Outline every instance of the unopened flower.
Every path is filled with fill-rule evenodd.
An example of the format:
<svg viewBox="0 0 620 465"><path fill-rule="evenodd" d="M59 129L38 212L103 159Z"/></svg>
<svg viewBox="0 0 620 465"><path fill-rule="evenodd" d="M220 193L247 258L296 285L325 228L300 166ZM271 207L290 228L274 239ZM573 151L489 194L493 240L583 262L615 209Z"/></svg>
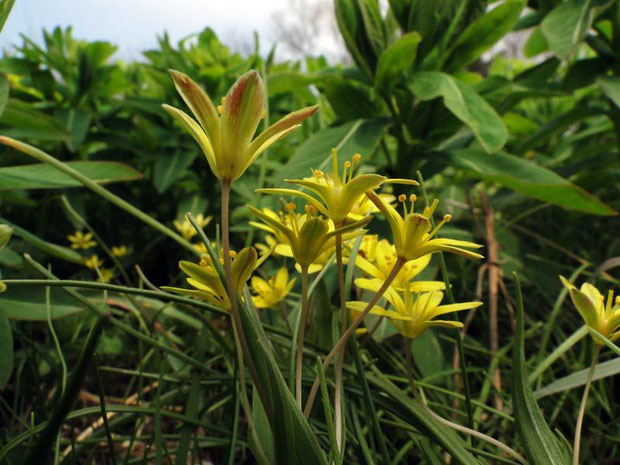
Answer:
<svg viewBox="0 0 620 465"><path fill-rule="evenodd" d="M98 244L93 238L93 234L90 232L84 234L82 231L77 231L72 235L68 235L67 238L71 243L71 249L89 249Z"/></svg>
<svg viewBox="0 0 620 465"><path fill-rule="evenodd" d="M381 307L377 306L370 310L372 314L385 316L392 322L400 334L409 339L414 339L418 337L429 327L436 326L451 328L460 328L464 326L461 322L449 320L434 320L438 316L457 311L475 308L483 304L480 302L469 302L445 305L440 305L443 298L443 292L439 291L425 292L413 292L406 286L401 293L389 286L383 297L392 305L394 310L387 310ZM354 281L358 287L372 291L376 293L384 282L378 279L358 279ZM347 307L354 312L362 312L367 305L367 302L353 301L347 303Z"/></svg>
<svg viewBox="0 0 620 465"><path fill-rule="evenodd" d="M195 229L187 217L184 217L183 222L175 219L173 222L174 226L185 239L189 240L197 234ZM202 228L206 227L212 219L214 217L210 216L204 217L203 213L198 213L195 217L196 224Z"/></svg>
<svg viewBox="0 0 620 465"><path fill-rule="evenodd" d="M438 200L434 201L430 207L425 207L422 214L414 212L414 207L416 198L414 194L409 198L411 205L409 210L406 205L406 198L403 194L399 199L403 204L404 213L402 217L394 208L371 191L365 193L370 199L385 216L392 231L395 249L398 257L407 261L414 260L425 255L441 251L453 253L472 259L482 259L481 255L465 249L472 248L479 248L483 246L472 242L443 238L432 239L442 226L452 218L447 214L435 228L431 230L431 218L438 204Z"/></svg>
<svg viewBox="0 0 620 465"><path fill-rule="evenodd" d="M162 286L161 289L179 294L197 297L225 310L230 310L230 301L227 294L225 285L221 281L217 272L210 258L206 256L197 264L187 261L179 261L179 267L188 276L187 281L194 289L188 289L166 286ZM233 284L238 295L241 295L243 287L254 271L267 257L263 257L258 261L256 250L252 247L243 248L238 254L231 251L232 265L231 271ZM219 262L224 263L221 257Z"/></svg>
<svg viewBox="0 0 620 465"><path fill-rule="evenodd" d="M335 246L335 236L340 233L345 241L361 235L366 231L361 228L369 222L372 217L369 217L341 228L334 229L331 223L316 213L311 206L305 215L297 216L294 212L294 204L287 204L288 215L276 218L251 206L247 207L268 226L279 233L289 247L294 258L301 267L306 269L311 265L323 254Z"/></svg>
<svg viewBox="0 0 620 465"><path fill-rule="evenodd" d="M559 276L563 284L568 289L573 303L579 312L587 326L595 330L608 339L613 342L620 338L620 296L614 297L614 292L610 289L606 302L603 296L596 287L588 283L582 283L580 290L563 277ZM603 345L598 339L594 338L596 344Z"/></svg>
<svg viewBox="0 0 620 465"><path fill-rule="evenodd" d="M295 195L302 198L324 215L331 219L336 225L340 226L345 224L353 209L360 201L366 192L375 190L387 182L393 182L417 185L416 181L400 179L390 179L377 174L353 174L355 165L359 163L361 156L356 153L352 162L346 161L340 176L337 150L332 148L332 171L329 175L319 170L313 170L313 176L302 179L286 179L285 182L295 184L312 192L315 196L292 189L272 188L258 189L257 192L273 194ZM360 215L356 213L356 220Z"/></svg>
<svg viewBox="0 0 620 465"><path fill-rule="evenodd" d="M103 260L99 259L99 258L97 254L93 254L88 258L84 261L84 265L89 268L91 269L95 269L100 268L103 264Z"/></svg>
<svg viewBox="0 0 620 465"><path fill-rule="evenodd" d="M194 115L197 121L184 112L168 105L163 105L164 109L191 134L201 148L213 173L225 184L229 184L239 178L259 155L268 147L298 127L301 122L316 112L319 106L308 107L291 113L281 119L254 138L255 133L261 120L266 115L266 95L264 85L258 73L252 70L240 77L222 100L221 108L217 109L202 88L183 73L171 69L170 73L178 91Z"/></svg>
<svg viewBox="0 0 620 465"><path fill-rule="evenodd" d="M287 268L282 266L275 275L266 280L254 275L251 280L251 287L257 295L251 297L256 308L273 308L287 296L293 287L296 280L295 277L289 281L289 276Z"/></svg>

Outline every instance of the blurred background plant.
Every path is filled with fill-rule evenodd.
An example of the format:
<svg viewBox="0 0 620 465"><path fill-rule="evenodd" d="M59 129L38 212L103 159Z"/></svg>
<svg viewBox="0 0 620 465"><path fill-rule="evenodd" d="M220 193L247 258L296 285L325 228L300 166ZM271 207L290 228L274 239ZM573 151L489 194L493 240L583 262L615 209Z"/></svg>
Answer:
<svg viewBox="0 0 620 465"><path fill-rule="evenodd" d="M566 296L557 275L585 278L604 289L618 287L620 182L620 5L615 1L414 1L336 0L328 5L350 58L335 64L320 55L280 61L275 47L262 55L258 36L250 53L234 53L208 28L175 44L164 33L139 62L123 63L113 59L115 44L76 39L70 28L46 31L40 44L27 37L0 61L0 134L30 143L69 165L170 228L188 212L208 216L220 209L217 183L192 139L160 108L162 103L183 107L166 70L173 67L200 83L216 102L245 71L257 69L265 81L269 98L267 124L298 108L320 103L320 113L271 149L233 187L231 210L235 249L259 239L249 225L246 204L277 209L280 199L256 195L254 189L282 185L284 179L304 177L325 166L334 146L347 159L357 152L364 155L362 171L416 179L420 169L429 191L442 199L438 213L452 215L453 221L442 229L447 236L486 244L484 265L447 258L456 301L483 300L486 306L466 317L464 336L471 392L474 396L473 425L513 445L510 386L515 300L510 274L518 270L524 288L526 315L526 353L532 385L551 426L572 434L580 399L579 390L569 390L586 382L585 371L593 349L576 312L564 312ZM132 406L145 395L150 405L183 405L189 389L178 385L178 375L190 380L191 411L175 423L168 416L159 432L139 407L118 415L112 429L133 444L150 433L186 452L188 437L215 462L241 463L249 457L244 427L239 430L238 393L229 381L215 385L212 379L230 380L235 366L229 347L217 340L205 342L201 322L184 310L156 299L90 291L89 301L128 312L122 317L161 345L202 361L200 370L115 328L104 328L97 347L105 378L120 385L109 394ZM181 282L176 262L193 254L48 165L30 166L22 153L0 147L0 222L13 226L13 237L0 253L2 279L41 277L21 255L26 252L64 279L99 279L84 263L96 252L113 274L111 283L148 286ZM48 293L15 287L0 295L0 328L5 360L0 365L2 439L5 445L20 432L27 432L31 413L37 424L49 415L51 397L63 378L63 364L71 366L78 358L93 317L57 288ZM453 334L429 330L413 344L414 366L434 403L445 416L468 422ZM619 452L617 381L608 377L620 370L611 353L600 354L607 378L593 386L593 402L586 415L584 463L610 463ZM437 464L440 449L387 414L380 418L392 460L415 457ZM358 395L347 406L352 447L344 459L349 463L380 461L381 440L358 420L366 406ZM330 349L332 305L336 303L335 269L325 271L309 304L326 329L306 336L318 351ZM403 363L399 346L381 343L396 331L383 321L361 350L362 361L386 371ZM84 460L98 460L86 443L105 440L105 429L100 424L79 443ZM93 232L97 246L84 251L72 249L67 234ZM100 415L99 407L74 421L75 438ZM90 406L98 382L91 378L79 401ZM496 51L515 37L524 38L512 56ZM265 310L264 320L283 331L284 323ZM226 328L229 321L215 316L210 322L216 332ZM210 239L219 236L215 220L205 227ZM428 280L439 274L435 259L425 272ZM115 257L111 248L125 246L130 253ZM304 28L281 20L282 30ZM294 291L287 297L296 302L300 296ZM311 29L302 40L312 43Z"/></svg>

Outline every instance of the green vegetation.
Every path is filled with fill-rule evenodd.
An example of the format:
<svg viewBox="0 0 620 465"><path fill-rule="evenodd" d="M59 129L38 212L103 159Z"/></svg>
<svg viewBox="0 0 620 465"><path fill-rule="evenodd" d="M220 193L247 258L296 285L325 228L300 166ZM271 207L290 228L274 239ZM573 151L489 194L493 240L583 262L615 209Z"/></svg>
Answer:
<svg viewBox="0 0 620 465"><path fill-rule="evenodd" d="M0 465L31 463L245 463L276 464L447 463L612 464L620 454L618 315L618 301L606 291L618 290L620 258L620 4L616 1L447 0L441 1L391 0L384 15L377 0L334 0L334 14L353 64L330 65L322 56L282 62L258 47L246 57L230 51L209 28L175 45L165 35L140 63L114 62L114 44L77 40L70 29L46 31L41 45L27 38L0 62ZM495 53L495 46L514 32L530 30L519 59ZM244 162L267 140L272 143L243 170ZM0 28L13 2L1 2ZM415 235L439 227L439 237Z"/></svg>

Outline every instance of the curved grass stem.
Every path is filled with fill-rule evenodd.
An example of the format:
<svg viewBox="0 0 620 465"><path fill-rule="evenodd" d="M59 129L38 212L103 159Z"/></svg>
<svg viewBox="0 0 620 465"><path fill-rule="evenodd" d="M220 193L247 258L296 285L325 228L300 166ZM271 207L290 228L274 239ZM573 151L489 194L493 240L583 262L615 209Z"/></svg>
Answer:
<svg viewBox="0 0 620 465"><path fill-rule="evenodd" d="M573 454L572 465L578 465L579 461L581 436L582 427L585 410L595 368L597 363L600 351L602 346L598 344L595 347L588 375L579 409L575 430L575 436L573 448Z"/></svg>
<svg viewBox="0 0 620 465"><path fill-rule="evenodd" d="M491 437L475 430L458 424L443 418L431 410L423 400L422 396L417 388L413 374L411 340L407 339L405 344L406 366L407 375L410 388L415 399L420 405L433 419L447 427L479 439L495 446L517 460L520 463L527 464L526 460L519 454L510 447Z"/></svg>
<svg viewBox="0 0 620 465"><path fill-rule="evenodd" d="M337 357L335 377L334 414L334 420L336 436L336 443L340 451L343 446L343 439L345 436L343 429L342 416L342 395L343 391L342 380L342 373L347 344L345 344L339 352ZM341 337L345 333L347 326L346 299L345 290L345 282L342 251L342 234L337 234L335 240L335 248L337 268L339 293L340 311L340 331ZM338 228L344 225L337 225Z"/></svg>
<svg viewBox="0 0 620 465"><path fill-rule="evenodd" d="M296 352L295 371L295 395L297 404L301 410L302 406L302 385L303 353L305 330L307 325L308 307L308 266L302 268L301 276L302 286L302 298L301 313L299 321Z"/></svg>

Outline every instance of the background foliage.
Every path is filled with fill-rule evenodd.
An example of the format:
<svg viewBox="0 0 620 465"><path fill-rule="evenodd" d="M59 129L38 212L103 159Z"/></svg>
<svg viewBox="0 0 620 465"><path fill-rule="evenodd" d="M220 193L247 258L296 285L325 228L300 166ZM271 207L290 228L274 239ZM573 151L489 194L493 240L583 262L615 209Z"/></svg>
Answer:
<svg viewBox="0 0 620 465"><path fill-rule="evenodd" d="M619 244L617 212L620 208L620 5L614 1L391 1L386 15L375 0L334 0L334 13L354 66L329 65L321 56L279 63L274 50L261 56L259 42L248 57L231 52L209 28L175 45L161 36L158 48L144 53L144 61L126 64L113 60L114 44L77 40L70 29L47 31L40 46L28 38L0 61L0 133L37 146L99 182L110 182L108 189L168 226L188 212L218 214L218 186L194 143L159 107L163 102L182 107L166 69L173 68L188 74L218 100L242 72L257 68L267 84L270 122L294 109L317 103L322 109L302 129L272 148L234 187L232 202L236 247L259 240L248 226L246 203L276 206L275 200L257 197L253 190L324 166L332 146L346 157L362 152L366 170L414 179L420 169L430 192L442 198L442 211L455 219L445 230L449 236L486 243L486 267L454 260L448 264L457 299L481 295L486 305L472 320L464 340L475 403L474 423L487 433L514 445L510 384L515 301L510 273L518 271L524 288L526 315L525 356L531 371L582 325L576 312L567 311L557 274L571 275L575 269L604 288L616 288ZM135 442L143 453L186 457L193 437L192 458L209 457L216 463L251 461L236 385L231 380L235 369L229 346L207 334L202 321L182 304L168 305L156 299L90 291L81 293L91 302L124 311L118 318L161 345L156 348L117 328L106 326L96 348L106 395L124 402L135 392L143 404L128 403L109 424L120 440ZM108 246L126 244L132 253L118 262L114 281L125 285L142 284L132 267L135 263L156 286L178 282L177 261L192 255L166 237L47 166L31 167L23 155L4 147L0 149L0 223L15 225L14 239L0 252L0 267L3 279L41 276L21 255L27 253L62 279L97 279L81 264L85 255L68 248L66 236L87 223ZM76 363L94 317L64 291L15 287L0 295L0 337L1 433L0 463L18 463L28 436L8 452L11 441L48 416L63 375L62 362L70 368ZM416 368L431 392L431 404L462 421L465 414L454 373L454 334L433 331L414 343ZM585 339L553 365L545 366L532 383L548 422L571 438L580 391L566 382L547 398L542 388L588 366L592 343ZM614 463L620 436L616 380L609 378L595 384L592 407L587 413L586 463ZM428 463L438 463L441 449L391 415L397 406L381 403L383 429L393 463L415 457ZM378 439L363 421L363 401L356 382L351 382L347 412L351 447L344 459L346 463L380 462ZM382 372L402 374L399 344L389 342L390 328L386 324L362 350L362 359ZM326 324L309 337L318 353L329 347L334 278L329 271L317 286L311 305ZM88 398L99 386L91 372L67 424L62 449L101 414ZM493 46L512 31L531 30L520 60L492 54ZM83 464L111 451L105 446L87 448L88 440L101 443L106 429L99 426L76 450ZM214 315L210 322L218 332L226 329L229 321ZM172 356L179 352L201 362L199 368ZM164 405L177 406L161 417L148 410ZM147 447L149 437L166 446L158 452ZM284 328L272 315L262 315L278 331ZM57 346L46 322L54 318ZM215 221L207 227L208 237L216 237ZM496 368L505 382L497 385Z"/></svg>

